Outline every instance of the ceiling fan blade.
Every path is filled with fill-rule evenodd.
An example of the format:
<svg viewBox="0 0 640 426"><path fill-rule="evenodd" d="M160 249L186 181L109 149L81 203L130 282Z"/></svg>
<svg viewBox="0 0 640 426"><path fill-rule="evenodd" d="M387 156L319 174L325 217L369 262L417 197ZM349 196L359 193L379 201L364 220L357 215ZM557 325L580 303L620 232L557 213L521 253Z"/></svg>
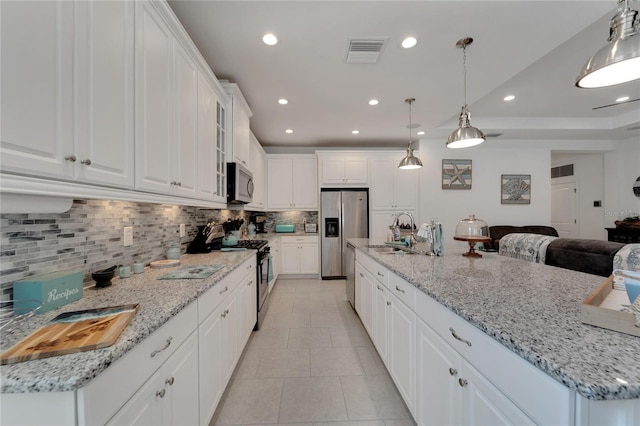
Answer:
<svg viewBox="0 0 640 426"><path fill-rule="evenodd" d="M624 104L633 102L638 101L640 100L640 98L635 98L637 99L631 99L623 102L619 102L612 104L600 106L592 108L592 110L594 110L611 107L614 106L622 105Z"/></svg>

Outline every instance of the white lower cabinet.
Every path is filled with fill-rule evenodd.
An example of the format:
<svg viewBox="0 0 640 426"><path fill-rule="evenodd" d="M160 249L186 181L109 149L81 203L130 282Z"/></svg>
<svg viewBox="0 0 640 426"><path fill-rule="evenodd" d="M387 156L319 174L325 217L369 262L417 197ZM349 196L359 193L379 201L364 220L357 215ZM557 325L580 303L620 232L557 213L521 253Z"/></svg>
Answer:
<svg viewBox="0 0 640 426"><path fill-rule="evenodd" d="M394 380L398 389L411 413L415 416L416 386L415 374L416 370L415 351L416 315L390 291L388 298L388 366L390 375Z"/></svg>
<svg viewBox="0 0 640 426"><path fill-rule="evenodd" d="M374 289L373 279L371 275L360 263L356 261L355 275L356 309L363 324L368 333L372 336L373 306L373 287Z"/></svg>
<svg viewBox="0 0 640 426"><path fill-rule="evenodd" d="M531 425L535 423L489 381L466 361L423 321L418 320L417 329L417 393L416 420L419 425L438 425L449 424L478 425Z"/></svg>
<svg viewBox="0 0 640 426"><path fill-rule="evenodd" d="M281 266L280 273L285 274L319 274L319 257L318 236L287 236L281 238Z"/></svg>
<svg viewBox="0 0 640 426"><path fill-rule="evenodd" d="M198 424L198 346L197 333L194 332L167 360L163 365L134 395L107 424L113 425L171 425Z"/></svg>
<svg viewBox="0 0 640 426"><path fill-rule="evenodd" d="M386 365L388 362L388 305L388 292L386 288L374 279L373 284L372 297L373 301L372 316L372 339L380 357Z"/></svg>

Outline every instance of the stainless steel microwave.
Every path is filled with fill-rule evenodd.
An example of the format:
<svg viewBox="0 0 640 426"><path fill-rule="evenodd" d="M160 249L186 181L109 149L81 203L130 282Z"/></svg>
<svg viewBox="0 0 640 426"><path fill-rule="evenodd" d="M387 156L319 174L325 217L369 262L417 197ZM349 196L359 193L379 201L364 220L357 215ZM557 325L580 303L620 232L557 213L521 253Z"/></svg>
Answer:
<svg viewBox="0 0 640 426"><path fill-rule="evenodd" d="M227 204L245 204L251 202L254 189L253 176L249 169L238 163L232 162L234 163L227 163Z"/></svg>

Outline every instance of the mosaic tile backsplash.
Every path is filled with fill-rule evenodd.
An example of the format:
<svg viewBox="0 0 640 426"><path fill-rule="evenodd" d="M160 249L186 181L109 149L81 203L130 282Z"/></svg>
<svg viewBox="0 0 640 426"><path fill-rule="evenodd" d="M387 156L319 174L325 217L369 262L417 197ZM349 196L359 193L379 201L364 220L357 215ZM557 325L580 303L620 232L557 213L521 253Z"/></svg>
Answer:
<svg viewBox="0 0 640 426"><path fill-rule="evenodd" d="M247 224L251 211L210 210L193 207L103 200L75 200L69 212L55 214L0 214L0 299L5 300L11 298L13 282L33 275L64 270L81 270L86 284L93 283L89 273L112 266L142 261L146 264L159 259L164 259L168 246L173 242L179 243L183 254L197 231L197 227L205 224L210 220L220 223L230 218L243 218ZM302 222L317 223L317 212L268 212L267 230L272 231L276 223L296 223L296 230L303 230ZM133 246L123 247L123 230L125 226L133 226ZM183 222L186 226L187 237L179 238L179 226Z"/></svg>

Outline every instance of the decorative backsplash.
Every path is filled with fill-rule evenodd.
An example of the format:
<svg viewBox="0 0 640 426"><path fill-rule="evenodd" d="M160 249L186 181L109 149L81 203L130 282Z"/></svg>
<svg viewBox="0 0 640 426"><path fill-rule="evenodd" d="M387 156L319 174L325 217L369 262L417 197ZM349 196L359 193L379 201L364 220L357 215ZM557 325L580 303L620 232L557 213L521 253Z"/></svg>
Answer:
<svg viewBox="0 0 640 426"><path fill-rule="evenodd" d="M0 214L0 300L11 299L13 282L33 275L63 270L81 270L86 284L92 281L89 273L118 264L131 264L135 261L141 261L147 264L153 260L164 259L170 242L180 243L182 254L197 232L197 227L205 224L210 220L220 223L230 218L243 218L248 223L251 211L209 210L194 207L104 200L75 200L69 212L55 214ZM317 223L318 212L268 212L267 231L273 232L276 223L295 223L297 231L304 231L303 223ZM134 245L123 247L123 230L124 226L132 226ZM179 237L179 226L183 222L186 226L186 235L183 239Z"/></svg>

